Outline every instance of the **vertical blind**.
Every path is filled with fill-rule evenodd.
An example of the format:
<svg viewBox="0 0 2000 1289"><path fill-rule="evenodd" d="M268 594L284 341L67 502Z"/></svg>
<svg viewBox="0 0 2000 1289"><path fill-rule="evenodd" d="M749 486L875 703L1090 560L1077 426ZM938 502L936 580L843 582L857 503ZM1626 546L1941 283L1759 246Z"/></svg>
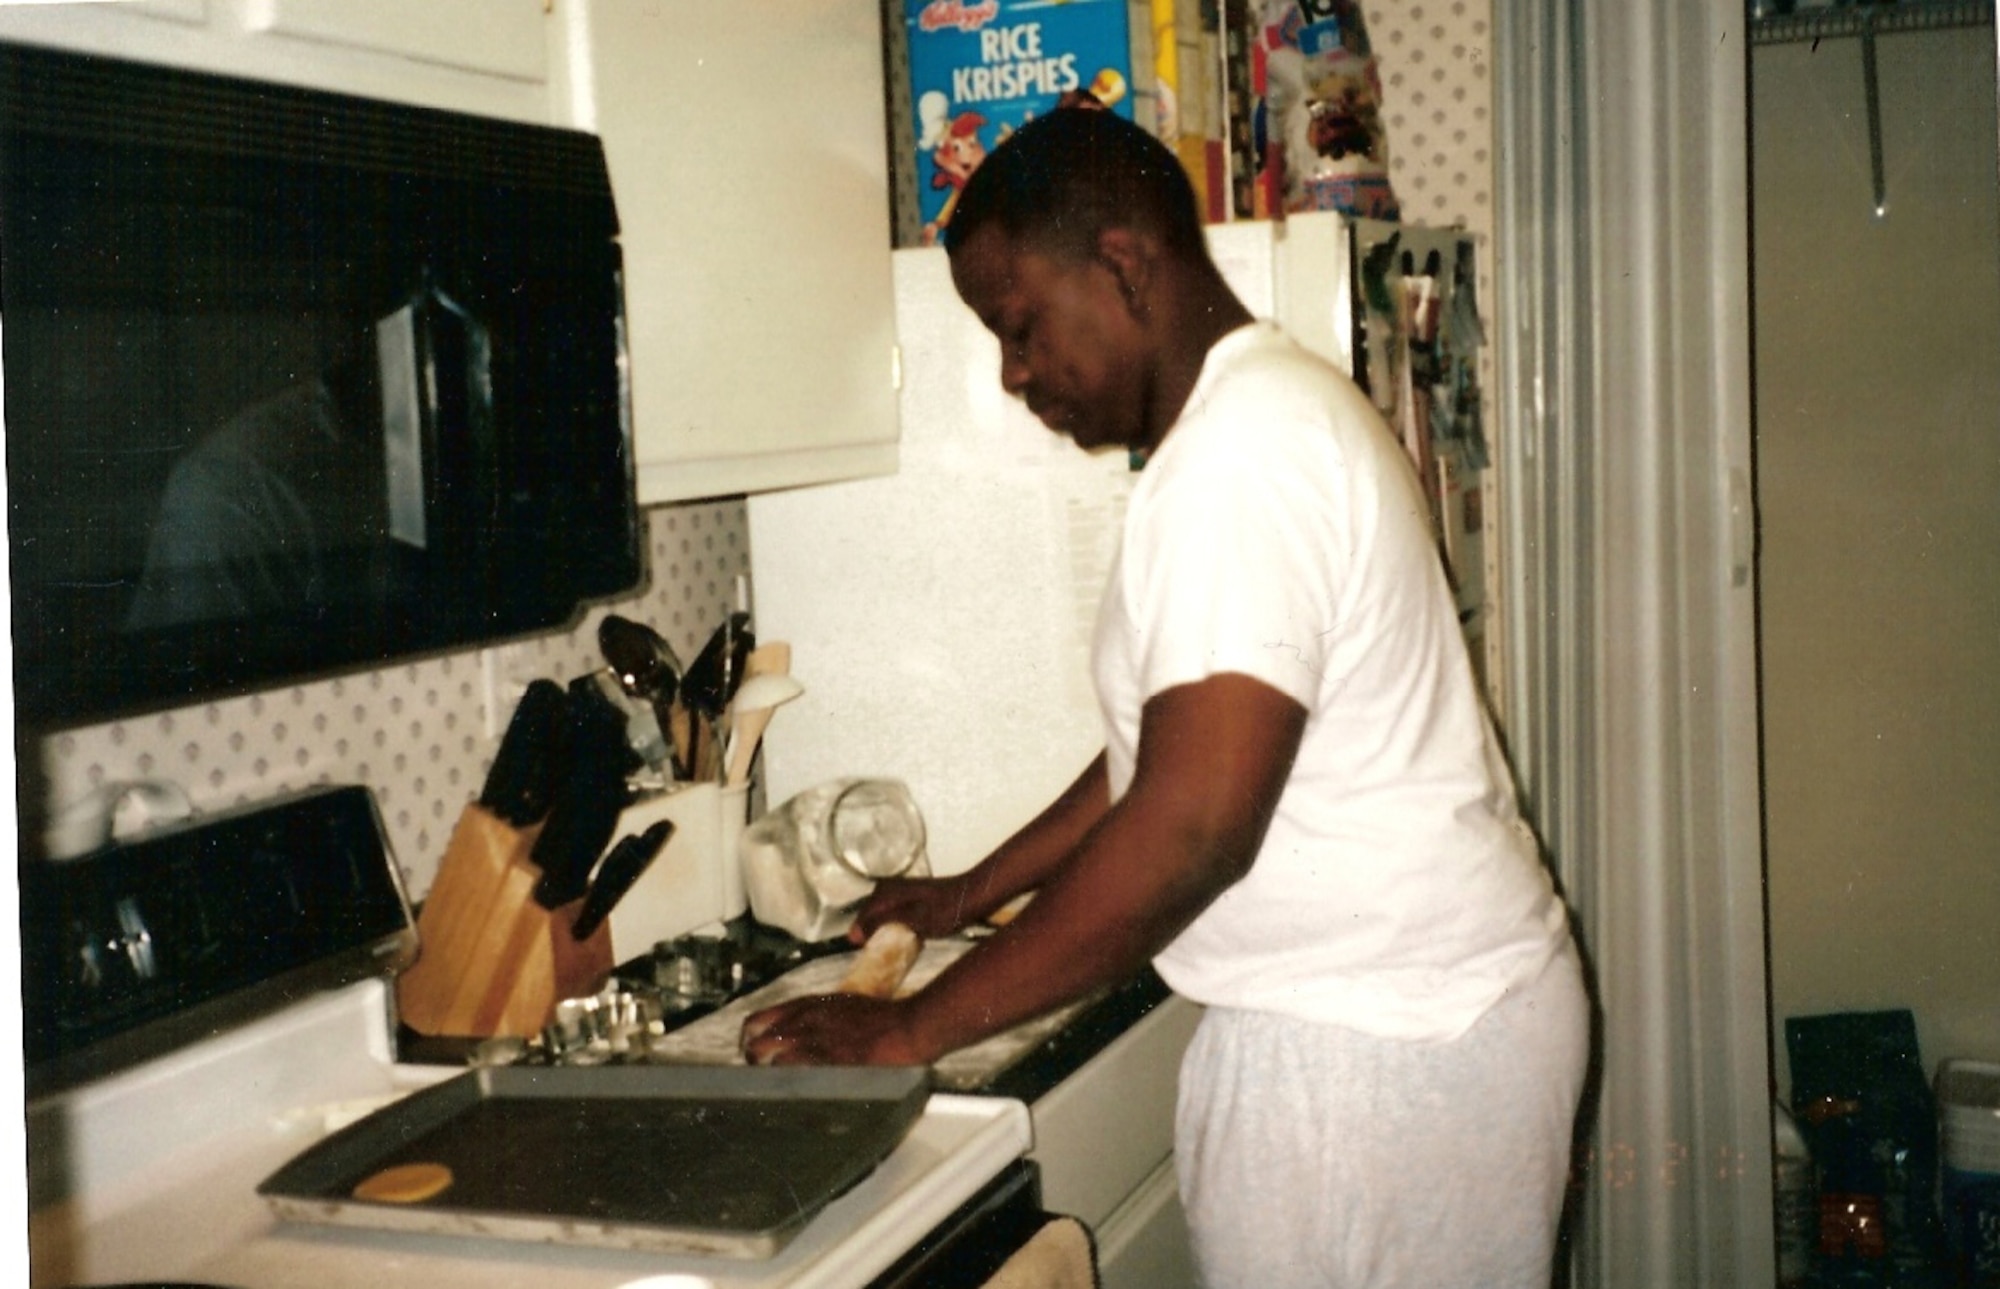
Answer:
<svg viewBox="0 0 2000 1289"><path fill-rule="evenodd" d="M1751 493L1745 9L1740 0L1513 0L1495 6L1498 158L1499 399L1513 748L1527 801L1575 914L1600 1009L1594 1098L1579 1162L1573 1272L1577 1285L1749 1285L1773 1283L1766 987L1758 783Z"/></svg>

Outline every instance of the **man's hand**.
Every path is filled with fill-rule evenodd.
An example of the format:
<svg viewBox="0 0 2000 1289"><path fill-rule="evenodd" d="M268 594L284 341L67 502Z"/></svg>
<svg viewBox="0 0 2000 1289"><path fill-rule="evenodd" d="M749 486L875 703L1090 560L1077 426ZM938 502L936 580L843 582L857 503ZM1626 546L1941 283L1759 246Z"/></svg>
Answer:
<svg viewBox="0 0 2000 1289"><path fill-rule="evenodd" d="M755 1013L744 1022L741 1045L749 1062L756 1065L786 1065L790 1064L904 1066L928 1064L932 1055L919 1051L907 1022L907 1007L903 1000L882 1000L846 994L799 998Z"/></svg>
<svg viewBox="0 0 2000 1289"><path fill-rule="evenodd" d="M947 937L976 919L980 914L969 903L971 874L942 878L893 878L881 880L860 906L847 938L852 942L862 944L886 923L903 923L926 941Z"/></svg>

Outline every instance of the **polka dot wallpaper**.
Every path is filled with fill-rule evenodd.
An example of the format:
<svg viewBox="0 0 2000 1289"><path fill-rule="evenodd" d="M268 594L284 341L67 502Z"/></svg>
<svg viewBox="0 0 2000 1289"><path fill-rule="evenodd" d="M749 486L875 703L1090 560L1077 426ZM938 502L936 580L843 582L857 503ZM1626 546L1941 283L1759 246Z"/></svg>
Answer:
<svg viewBox="0 0 2000 1289"><path fill-rule="evenodd" d="M452 822L483 780L505 712L522 685L540 675L564 681L598 667L595 623L610 610L650 623L688 658L731 606L736 579L751 571L747 516L740 498L665 507L648 512L650 579L644 590L622 602L594 607L576 628L491 649L452 654L131 720L66 731L43 742L40 759L48 803L57 807L107 783L145 779L174 780L200 810L217 810L322 783L362 782L372 787L413 898L427 890ZM1491 0L1369 0L1364 9L1382 73L1393 182L1411 222L1465 227L1492 245ZM1491 313L1490 257L1481 257L1481 302Z"/></svg>
<svg viewBox="0 0 2000 1289"><path fill-rule="evenodd" d="M1390 133L1392 177L1409 220L1430 224L1460 224L1475 230L1488 230L1492 208L1490 46L1490 4L1467 0L1376 0L1366 8L1371 38L1382 75L1387 125Z"/></svg>
<svg viewBox="0 0 2000 1289"><path fill-rule="evenodd" d="M1406 221L1435 226L1462 226L1476 235L1483 250L1492 246L1493 194L1491 0L1366 0L1364 11L1382 82L1391 176ZM1491 255L1480 257L1481 311L1491 314Z"/></svg>
<svg viewBox="0 0 2000 1289"><path fill-rule="evenodd" d="M1489 343L1480 356L1479 379L1486 398L1485 430L1490 444L1503 432L1492 414L1494 372L1493 329L1494 141L1491 31L1493 0L1365 0L1363 9L1382 84L1391 177L1406 221L1431 226L1462 227L1473 235L1478 248L1476 289ZM1492 518L1498 515L1492 472L1482 482L1487 524L1483 546L1488 624L1499 621L1503 551ZM1491 702L1503 725L1508 708L1501 631L1487 629L1481 634L1482 670Z"/></svg>
<svg viewBox="0 0 2000 1289"><path fill-rule="evenodd" d="M611 611L651 624L688 660L733 604L736 579L749 573L746 514L740 499L667 507L647 512L649 581L641 592L620 601L593 606L573 630L205 704L201 706L67 731L44 740L41 760L48 801L54 808L82 798L105 784L164 779L180 786L198 811L220 810L320 784L361 783L371 786L413 899L427 890L453 823L481 786L506 715L525 683L541 676L564 682L603 666L596 644L596 624Z"/></svg>

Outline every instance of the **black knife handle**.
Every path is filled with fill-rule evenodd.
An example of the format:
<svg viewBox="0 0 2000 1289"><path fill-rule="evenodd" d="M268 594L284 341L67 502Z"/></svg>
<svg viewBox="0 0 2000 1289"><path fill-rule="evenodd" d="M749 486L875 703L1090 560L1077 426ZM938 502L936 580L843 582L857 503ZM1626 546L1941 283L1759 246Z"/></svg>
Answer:
<svg viewBox="0 0 2000 1289"><path fill-rule="evenodd" d="M496 816L519 828L543 819L549 809L557 764L563 755L568 702L564 689L549 679L531 681L519 701L502 738L478 799L480 804Z"/></svg>
<svg viewBox="0 0 2000 1289"><path fill-rule="evenodd" d="M558 786L557 796L530 856L541 873L533 895L542 908L553 909L585 895L591 870L615 835L618 819L629 802L630 792L622 773L581 767L571 771Z"/></svg>
<svg viewBox="0 0 2000 1289"><path fill-rule="evenodd" d="M675 827L671 820L661 819L639 834L629 835L620 841L601 862L571 929L574 939L581 940L588 938L651 865L671 837Z"/></svg>

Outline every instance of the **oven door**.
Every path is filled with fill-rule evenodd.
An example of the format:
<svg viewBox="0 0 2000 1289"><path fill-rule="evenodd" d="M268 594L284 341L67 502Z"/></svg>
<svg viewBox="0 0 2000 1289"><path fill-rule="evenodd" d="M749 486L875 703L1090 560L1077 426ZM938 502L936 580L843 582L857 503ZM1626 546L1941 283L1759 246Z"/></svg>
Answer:
<svg viewBox="0 0 2000 1289"><path fill-rule="evenodd" d="M1031 1160L1020 1160L1010 1166L871 1284L869 1289L976 1289L989 1284L1008 1262L1054 1222L1069 1221L1042 1209L1039 1169ZM1093 1247L1069 1255L1080 1284L1095 1284L1095 1256ZM1047 1275L1038 1275L1036 1283L1049 1283Z"/></svg>

